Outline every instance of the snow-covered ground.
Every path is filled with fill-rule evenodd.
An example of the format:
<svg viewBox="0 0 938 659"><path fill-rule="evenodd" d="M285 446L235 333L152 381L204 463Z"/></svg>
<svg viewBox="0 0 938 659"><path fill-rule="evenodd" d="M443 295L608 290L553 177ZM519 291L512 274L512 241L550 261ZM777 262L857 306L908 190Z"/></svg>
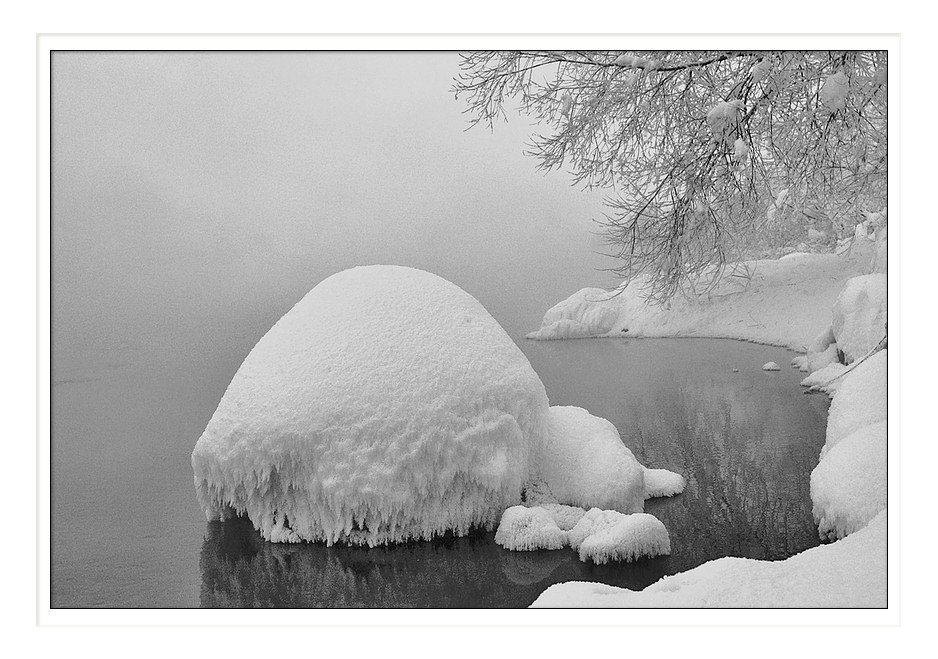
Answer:
<svg viewBox="0 0 938 659"><path fill-rule="evenodd" d="M581 289L546 312L540 328L527 336L532 339L554 339L596 337L690 337L733 338L787 347L804 353L819 333L830 326L834 304L848 280L859 275L867 275L875 267L885 269L885 264L871 264L880 250L878 242L861 237L838 254L793 253L776 260L753 261L747 265L754 274L748 283L736 277L726 277L711 295L695 300L674 298L669 307L646 305L642 293L644 278L637 278L623 289L611 291L595 288Z"/></svg>
<svg viewBox="0 0 938 659"><path fill-rule="evenodd" d="M806 353L791 364L809 374L802 383L832 395L825 444L811 478L811 494L820 537L834 541L778 562L727 557L664 579L639 592L593 583L569 582L549 587L532 607L874 607L886 605L886 340L885 229L875 241L859 231L853 245L837 254L792 254L777 260L750 262L756 273L747 288L725 280L716 294L702 300L675 300L669 308L643 304L639 280L614 294L598 289L584 289L549 309L539 330L528 336L534 339L593 337L667 337L690 336L735 338L788 347ZM779 367L771 362L765 370Z"/></svg>

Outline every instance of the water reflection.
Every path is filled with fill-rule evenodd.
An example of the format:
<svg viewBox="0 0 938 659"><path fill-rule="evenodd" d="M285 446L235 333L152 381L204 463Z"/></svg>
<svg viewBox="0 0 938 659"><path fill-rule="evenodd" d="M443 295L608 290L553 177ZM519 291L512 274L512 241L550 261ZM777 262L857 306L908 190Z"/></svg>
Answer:
<svg viewBox="0 0 938 659"><path fill-rule="evenodd" d="M764 373L760 365L771 359L785 364L791 356L783 350L732 341L626 340L528 343L523 348L545 384L552 404L577 404L613 422L628 445L645 464L675 470L687 477L687 491L678 497L648 501L645 509L660 518L671 533L672 555L638 562L598 566L580 562L574 551L508 552L494 544L492 532L375 549L310 544L280 545L265 542L246 519L208 525L201 552L201 605L207 607L526 607L550 584L573 580L597 581L638 590L663 577L726 555L779 560L819 544L809 496L809 474L816 463L826 426L826 396L803 396L797 372Z"/></svg>
<svg viewBox="0 0 938 659"><path fill-rule="evenodd" d="M203 607L349 608L366 607L399 608L484 608L528 606L549 584L572 580L603 581L630 588L643 588L667 573L667 557L614 568L581 563L573 551L508 552L495 545L492 532L480 532L465 538L442 538L434 541L368 549L305 543L292 545L266 543L245 518L230 521L208 523L200 559L202 576L201 603Z"/></svg>

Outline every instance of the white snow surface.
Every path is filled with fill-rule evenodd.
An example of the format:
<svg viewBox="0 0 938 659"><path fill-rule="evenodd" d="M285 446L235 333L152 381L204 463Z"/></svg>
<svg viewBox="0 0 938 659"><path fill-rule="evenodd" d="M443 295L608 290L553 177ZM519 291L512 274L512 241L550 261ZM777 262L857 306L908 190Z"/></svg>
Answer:
<svg viewBox="0 0 938 659"><path fill-rule="evenodd" d="M344 271L323 280L269 330L240 366L193 451L192 463L199 502L209 520L245 513L265 538L274 541L322 541L372 545L431 537L449 530L462 535L473 525L492 527L506 508L516 503L547 428L548 402L543 384L509 336L473 297L442 278L419 270L395 266L367 266Z"/></svg>
<svg viewBox="0 0 938 659"><path fill-rule="evenodd" d="M597 507L627 512L643 512L645 495L644 468L622 442L615 426L606 419L594 416L584 409L570 406L554 406L549 409L546 442L540 455L538 474L558 503L588 508Z"/></svg>
<svg viewBox="0 0 938 659"><path fill-rule="evenodd" d="M848 364L864 356L877 345L886 334L887 309L886 304L886 274L874 273L852 278L848 281L833 306L832 330L839 348L844 354Z"/></svg>
<svg viewBox="0 0 938 659"><path fill-rule="evenodd" d="M870 607L886 607L886 511L878 515L864 528L838 542L813 548L782 561L767 561L730 557L715 560L688 571L664 578L639 592L598 583L570 582L554 585L543 592L531 606L542 608L575 607L599 608L622 607L644 608L659 607L685 608L704 607L734 608L741 607L781 608Z"/></svg>
<svg viewBox="0 0 938 659"><path fill-rule="evenodd" d="M887 406L886 392L887 376L887 350L881 350L855 367L840 379L840 384L833 398L828 414L826 441L821 453L822 457L842 439L863 427L886 420Z"/></svg>
<svg viewBox="0 0 938 659"><path fill-rule="evenodd" d="M885 420L863 427L844 438L826 453L811 474L810 487L814 515L817 522L819 535L824 539L837 539L858 531L886 507L886 438L887 432Z"/></svg>
<svg viewBox="0 0 938 659"><path fill-rule="evenodd" d="M813 372L801 381L801 385L807 387L818 387L819 390L832 395L838 390L843 379L841 375L847 370L847 366L836 362L828 365Z"/></svg>
<svg viewBox="0 0 938 659"><path fill-rule="evenodd" d="M623 514L616 511L593 508L587 512L567 535L571 547L578 551L581 561L591 560L599 565L611 561L633 561L643 557L651 557L670 554L670 541L668 533L662 522L652 515L644 513Z"/></svg>
<svg viewBox="0 0 938 659"><path fill-rule="evenodd" d="M507 508L502 515L495 537L495 542L506 549L514 551L528 551L544 549L550 550L563 548L567 543L566 533L559 527L547 510L540 507L528 507L518 505Z"/></svg>
<svg viewBox="0 0 938 659"><path fill-rule="evenodd" d="M645 493L645 498L668 497L678 494L684 491L685 485L685 479L680 474L664 469L650 469L646 468L644 473Z"/></svg>
<svg viewBox="0 0 938 659"><path fill-rule="evenodd" d="M642 290L647 284L646 277L636 277L628 286L611 291L595 288L582 289L554 306L546 312L540 328L527 336L531 339L554 339L594 337L677 337L685 336L740 339L781 346L803 353L818 335L831 327L832 306L849 278L869 273L875 248L873 240L854 241L851 248L838 254L793 253L776 260L751 261L745 264L756 271L748 286L743 286L738 278L725 277L710 296L697 299L673 299L669 307L645 303Z"/></svg>

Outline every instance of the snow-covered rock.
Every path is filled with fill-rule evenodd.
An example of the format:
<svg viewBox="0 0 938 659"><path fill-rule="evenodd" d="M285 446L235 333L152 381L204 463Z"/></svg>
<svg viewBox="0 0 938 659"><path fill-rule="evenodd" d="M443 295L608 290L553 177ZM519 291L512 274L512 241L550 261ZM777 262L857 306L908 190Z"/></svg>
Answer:
<svg viewBox="0 0 938 659"><path fill-rule="evenodd" d="M495 537L495 542L506 549L514 551L528 551L544 549L550 550L563 548L567 544L566 533L559 527L547 510L540 507L528 507L517 505L506 509L502 515Z"/></svg>
<svg viewBox="0 0 938 659"><path fill-rule="evenodd" d="M615 305L606 304L614 294L599 288L585 288L578 291L563 301L555 305L545 313L543 325L551 328L551 335L535 336L529 335L529 338L580 338L605 334L611 330L619 318Z"/></svg>
<svg viewBox="0 0 938 659"><path fill-rule="evenodd" d="M581 561L591 560L599 565L611 561L633 561L643 557L651 557L670 554L670 541L668 533L662 522L653 516L645 513L623 514L616 511L593 508L587 512L567 535L571 547L577 550Z"/></svg>
<svg viewBox="0 0 938 659"><path fill-rule="evenodd" d="M702 607L727 608L757 607L766 608L837 608L885 607L887 603L886 580L886 542L887 520L885 510L861 530L833 544L816 547L782 561L767 561L730 557L715 560L688 571L665 577L639 592L598 583L568 582L554 585L543 592L531 606L545 608L669 607L673 608Z"/></svg>
<svg viewBox="0 0 938 659"><path fill-rule="evenodd" d="M844 353L846 363L850 363L866 355L886 334L887 309L886 302L887 291L885 274L874 273L853 278L849 280L833 305L833 315L832 328L839 349Z"/></svg>
<svg viewBox="0 0 938 659"><path fill-rule="evenodd" d="M570 531L588 511L579 507L560 504L547 503L540 505L551 517L560 529L564 531Z"/></svg>
<svg viewBox="0 0 938 659"><path fill-rule="evenodd" d="M775 361L771 361L766 363L762 367L762 371L780 371L781 369L779 365Z"/></svg>
<svg viewBox="0 0 938 659"><path fill-rule="evenodd" d="M246 514L265 538L275 541L315 541L375 544L431 537L449 530L462 535L473 526L493 526L506 508L520 501L521 487L548 428L548 404L544 386L514 342L476 300L456 286L430 273L398 266L368 266L340 272L317 285L260 339L235 375L191 456L199 503L210 520ZM585 464L577 472L588 476ZM641 467L629 467L629 476Z"/></svg>
<svg viewBox="0 0 938 659"><path fill-rule="evenodd" d="M886 420L887 408L886 388L887 380L887 350L882 350L858 365L840 379L841 383L834 396L829 410L825 444L822 450L822 456L844 438L863 427Z"/></svg>
<svg viewBox="0 0 938 659"><path fill-rule="evenodd" d="M596 507L613 509L625 512L643 512L645 495L644 468L622 442L615 426L607 420L592 415L581 407L555 406L550 408L548 417L547 440L540 455L538 474L559 503L587 508Z"/></svg>
<svg viewBox="0 0 938 659"><path fill-rule="evenodd" d="M820 536L827 539L841 538L862 528L886 507L886 436L887 432L885 420L863 427L844 438L826 453L811 474L810 487L814 515Z"/></svg>

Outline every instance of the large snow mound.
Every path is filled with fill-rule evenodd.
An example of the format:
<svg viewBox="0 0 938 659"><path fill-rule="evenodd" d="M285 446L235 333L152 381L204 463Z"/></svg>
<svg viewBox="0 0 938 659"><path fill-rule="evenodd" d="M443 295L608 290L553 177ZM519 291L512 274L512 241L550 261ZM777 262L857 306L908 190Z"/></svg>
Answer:
<svg viewBox="0 0 938 659"><path fill-rule="evenodd" d="M633 561L643 557L651 557L670 554L670 541L668 533L662 522L652 515L644 513L623 514L616 511L593 508L585 514L567 535L571 547L578 551L581 561L591 560L599 565L611 561Z"/></svg>
<svg viewBox="0 0 938 659"><path fill-rule="evenodd" d="M886 300L887 293L886 274L876 273L852 278L848 281L833 306L832 330L838 347L844 354L847 365L863 357L873 349L886 334L887 309Z"/></svg>
<svg viewBox="0 0 938 659"><path fill-rule="evenodd" d="M881 350L851 370L840 378L840 384L835 393L829 410L825 445L822 450L822 456L844 438L865 426L885 420L887 412L886 386L887 382L887 350Z"/></svg>
<svg viewBox="0 0 938 659"><path fill-rule="evenodd" d="M693 299L674 297L667 306L646 303L644 295L648 285L647 277L641 276L612 291L595 288L582 289L546 311L540 329L527 335L531 339L554 339L592 337L673 337L688 336L741 339L787 347L803 353L818 334L830 326L831 307L849 278L869 272L876 245L872 240L857 240L849 250L839 254L794 253L776 260L757 260L741 264L741 270L755 273L748 280L726 275L714 291Z"/></svg>
<svg viewBox="0 0 938 659"><path fill-rule="evenodd" d="M506 509L501 518L495 537L496 544L513 551L527 551L543 549L560 549L566 545L566 533L560 529L548 511L540 507L526 507L518 505Z"/></svg>
<svg viewBox="0 0 938 659"><path fill-rule="evenodd" d="M540 608L683 607L687 608L702 607L735 608L749 607L772 608L825 608L886 607L886 542L887 520L884 510L863 529L833 544L816 547L782 561L766 561L728 557L712 561L688 571L664 578L639 592L597 583L571 582L553 585L542 593L531 606Z"/></svg>
<svg viewBox="0 0 938 659"><path fill-rule="evenodd" d="M473 526L493 527L505 509L520 501L521 489L546 430L548 403L544 387L521 351L476 299L453 284L428 272L397 266L367 266L344 271L323 280L269 330L240 366L193 452L192 463L199 502L209 520L246 514L265 538L275 541L324 541L374 545L430 537L449 531L463 535Z"/></svg>
<svg viewBox="0 0 938 659"><path fill-rule="evenodd" d="M846 437L826 453L811 475L810 486L814 517L817 522L820 537L826 539L837 539L857 531L887 507L886 440L887 433L886 422L882 421L864 427Z"/></svg>
<svg viewBox="0 0 938 659"><path fill-rule="evenodd" d="M623 512L643 512L645 496L644 468L622 442L615 426L607 420L593 415L581 408L569 406L554 406L549 408L547 438L539 462L539 476L559 503L586 508L596 507L614 509Z"/></svg>

